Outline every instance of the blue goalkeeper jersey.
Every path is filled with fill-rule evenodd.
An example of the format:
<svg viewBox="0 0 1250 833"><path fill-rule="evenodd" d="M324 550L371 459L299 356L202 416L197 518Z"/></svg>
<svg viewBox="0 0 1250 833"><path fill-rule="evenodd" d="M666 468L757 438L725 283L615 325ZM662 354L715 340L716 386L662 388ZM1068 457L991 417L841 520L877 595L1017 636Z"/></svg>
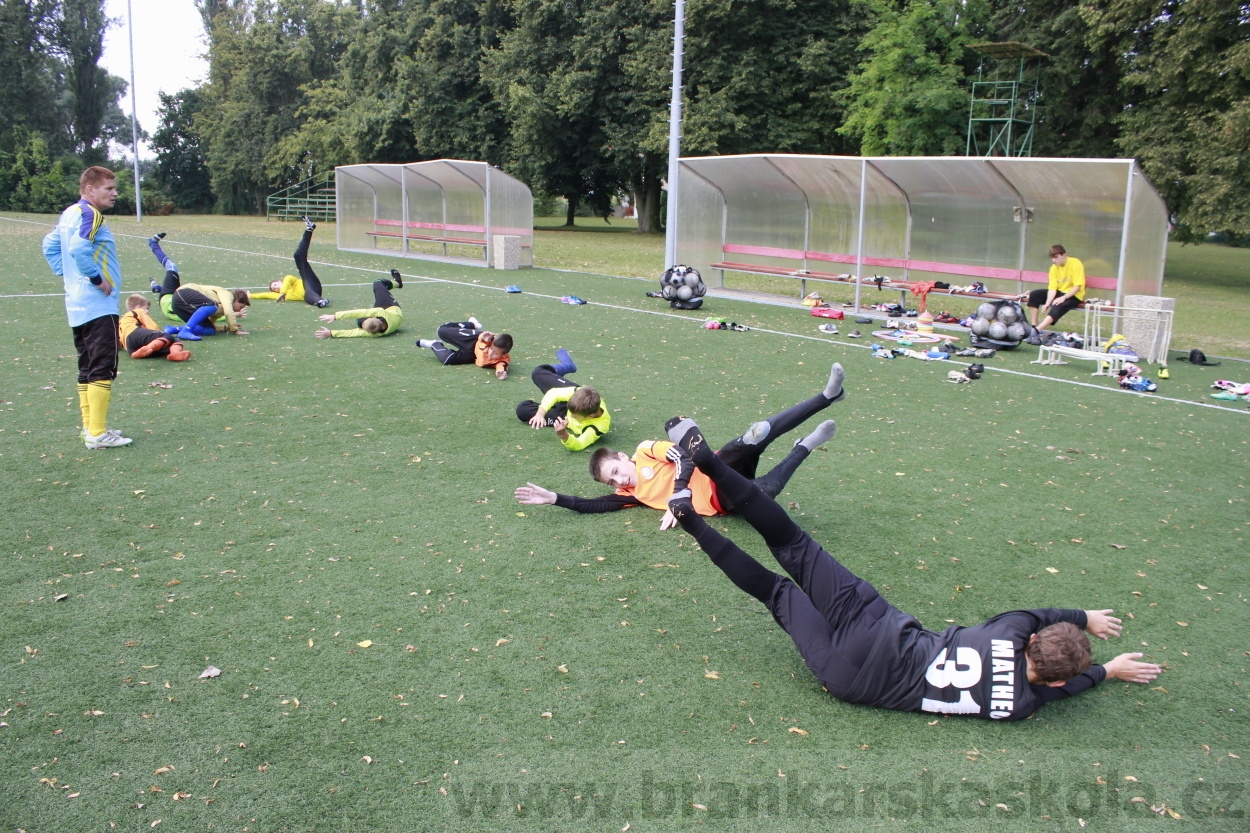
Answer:
<svg viewBox="0 0 1250 833"><path fill-rule="evenodd" d="M56 228L43 238L43 254L53 272L63 278L67 315L70 327L76 327L106 315L119 315L122 275L115 241L101 213L84 198L62 212ZM112 286L113 294L107 295L90 281L97 276Z"/></svg>

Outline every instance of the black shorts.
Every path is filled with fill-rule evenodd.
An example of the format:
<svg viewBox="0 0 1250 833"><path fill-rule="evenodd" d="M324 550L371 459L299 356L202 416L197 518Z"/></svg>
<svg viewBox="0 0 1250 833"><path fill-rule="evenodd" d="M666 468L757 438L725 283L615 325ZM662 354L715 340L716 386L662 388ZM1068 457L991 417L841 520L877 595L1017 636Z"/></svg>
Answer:
<svg viewBox="0 0 1250 833"><path fill-rule="evenodd" d="M78 356L78 384L84 384L102 381L110 381L116 378L118 365L118 351L121 347L118 327L119 315L105 315L72 328L73 337Z"/></svg>
<svg viewBox="0 0 1250 833"><path fill-rule="evenodd" d="M159 338L165 338L164 333L159 331L153 330L143 327L136 327L127 337L124 345L127 352L132 353L153 341Z"/></svg>
<svg viewBox="0 0 1250 833"><path fill-rule="evenodd" d="M187 322L198 309L207 306L219 307L217 301L195 290L180 288L175 292L172 304L172 309L176 316Z"/></svg>
<svg viewBox="0 0 1250 833"><path fill-rule="evenodd" d="M1078 307L1083 302L1074 296L1065 301L1052 305L1047 313L1053 321L1057 321L1068 312ZM1050 289L1038 289L1030 291L1027 306L1034 308L1040 308L1045 305Z"/></svg>

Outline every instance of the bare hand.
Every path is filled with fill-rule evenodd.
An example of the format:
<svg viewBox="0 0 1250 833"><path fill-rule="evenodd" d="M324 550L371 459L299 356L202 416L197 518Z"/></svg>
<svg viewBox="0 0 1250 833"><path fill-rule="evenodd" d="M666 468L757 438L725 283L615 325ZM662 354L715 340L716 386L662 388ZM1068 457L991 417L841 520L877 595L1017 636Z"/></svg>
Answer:
<svg viewBox="0 0 1250 833"><path fill-rule="evenodd" d="M322 327L317 329L314 333L315 338L320 339L328 339L333 337L333 332L328 328Z"/></svg>
<svg viewBox="0 0 1250 833"><path fill-rule="evenodd" d="M102 280L102 281L98 288L106 296L111 296L113 293L113 285L107 280Z"/></svg>
<svg viewBox="0 0 1250 833"><path fill-rule="evenodd" d="M1125 653L1118 656L1104 665L1108 679L1115 679L1127 682L1142 683L1148 683L1154 681L1162 671L1161 667L1155 664L1138 662L1137 659L1144 655L1140 653Z"/></svg>
<svg viewBox="0 0 1250 833"><path fill-rule="evenodd" d="M557 494L533 483L528 483L524 486L519 487L515 490L514 494L518 502L525 505L538 505L555 504Z"/></svg>
<svg viewBox="0 0 1250 833"><path fill-rule="evenodd" d="M327 323L331 323L336 320L334 314L326 314L318 316L318 320Z"/></svg>
<svg viewBox="0 0 1250 833"><path fill-rule="evenodd" d="M1097 611L1089 610L1085 611L1087 616L1087 625L1086 630L1089 634L1105 640L1110 636L1119 636L1121 632L1121 620L1110 615L1114 610L1106 609Z"/></svg>
<svg viewBox="0 0 1250 833"><path fill-rule="evenodd" d="M234 332L235 335L245 336L250 334L248 332L241 329L236 329Z"/></svg>
<svg viewBox="0 0 1250 833"><path fill-rule="evenodd" d="M666 510L661 520L660 530L663 531L679 526L676 518L671 511Z"/></svg>
<svg viewBox="0 0 1250 833"><path fill-rule="evenodd" d="M508 371L506 366L502 365L497 365L495 368L495 374L498 380L505 380L508 376Z"/></svg>
<svg viewBox="0 0 1250 833"><path fill-rule="evenodd" d="M285 301L286 297L286 293L282 293L284 294L280 294L276 299L275 297L275 303L281 302Z"/></svg>
<svg viewBox="0 0 1250 833"><path fill-rule="evenodd" d="M245 307L244 309L237 311L235 314L236 319L243 318L247 316L247 310Z"/></svg>
<svg viewBox="0 0 1250 833"><path fill-rule="evenodd" d="M556 433L563 435L568 425L568 419L565 417L557 417L553 422L552 426Z"/></svg>
<svg viewBox="0 0 1250 833"><path fill-rule="evenodd" d="M546 419L544 411L539 410L535 414L529 421L528 424L535 429L540 429L546 427Z"/></svg>

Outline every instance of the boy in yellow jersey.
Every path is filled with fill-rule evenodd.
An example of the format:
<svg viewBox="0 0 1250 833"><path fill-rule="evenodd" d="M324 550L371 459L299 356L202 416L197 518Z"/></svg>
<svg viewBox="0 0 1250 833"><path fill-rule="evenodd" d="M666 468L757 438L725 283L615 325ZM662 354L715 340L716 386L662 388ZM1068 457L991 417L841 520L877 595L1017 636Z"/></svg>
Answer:
<svg viewBox="0 0 1250 833"><path fill-rule="evenodd" d="M149 248L166 271L163 283L151 282L151 290L159 296L159 303L165 316L182 324L165 328L165 335L176 335L183 340L199 341L202 337L214 335L220 330L239 335L248 335L238 326L238 319L244 316L246 307L250 306L250 296L242 289L227 290L217 286L191 283L182 284L177 266L163 251L160 244L166 234L160 233L148 239Z"/></svg>
<svg viewBox="0 0 1250 833"><path fill-rule="evenodd" d="M88 449L116 448L132 443L119 430L106 428L113 380L117 377L117 356L119 345L119 305L122 277L115 241L101 211L114 207L117 197L116 175L107 168L92 165L80 175L80 200L63 211L54 230L43 238L42 251L52 271L63 279L67 315L78 357L78 394L83 425L81 435Z"/></svg>
<svg viewBox="0 0 1250 833"><path fill-rule="evenodd" d="M318 319L327 324L339 319L357 318L356 327L352 329L332 330L326 327L318 328L313 335L319 339L365 337L378 337L392 335L399 331L402 320L402 309L393 297L390 290L394 288L402 288L402 280L397 271L392 270L394 281L383 279L376 280L373 285L375 303L373 308L341 311L335 314L320 315Z"/></svg>
<svg viewBox="0 0 1250 833"><path fill-rule="evenodd" d="M546 364L536 367L530 376L543 395L541 401L527 400L518 404L515 415L536 430L550 426L565 447L573 451L584 450L610 431L611 418L606 405L594 388L578 385L565 377L578 369L567 350L562 348L556 352L557 365Z"/></svg>
<svg viewBox="0 0 1250 833"><path fill-rule="evenodd" d="M1050 247L1049 254L1052 264L1049 271L1047 288L1033 290L1026 296L1032 324L1039 330L1044 330L1060 319L1063 315L1079 306L1085 297L1086 279L1084 267L1081 261L1067 255L1066 250L1061 244ZM1038 319L1043 310L1045 315L1039 323Z"/></svg>
<svg viewBox="0 0 1250 833"><path fill-rule="evenodd" d="M251 298L281 301L304 301L310 305L323 308L329 304L322 296L322 284L310 264L307 257L313 232L317 226L308 217L304 217L305 231L294 253L294 258L300 277L287 274L282 280L270 282L268 292L251 293ZM396 276L396 271L392 269L392 277Z"/></svg>
<svg viewBox="0 0 1250 833"><path fill-rule="evenodd" d="M141 295L131 295L127 300L127 312L120 317L119 327L121 342L131 358L138 359L163 356L169 360L178 362L189 360L190 354L174 337L166 335L150 316L150 302Z"/></svg>
<svg viewBox="0 0 1250 833"><path fill-rule="evenodd" d="M644 505L664 511L660 530L669 529L678 523L667 507L679 475L680 453L669 441L648 441L640 444L632 457L605 447L595 451L590 460L590 471L594 479L615 489L615 493L597 498L584 498L558 494L530 482L514 491L516 499L524 505L554 504L583 513L600 513ZM717 453L719 459L771 496L779 494L802 462L818 447L833 436L835 428L833 420L822 422L812 433L796 442L788 456L767 474L757 478L756 472L761 454L773 440L795 428L820 411L845 398L843 367L834 363L826 386L822 392L763 421L753 424L745 434L724 446ZM711 479L697 469L689 477L688 485L696 511L701 515L710 516L734 512L734 504L720 493Z"/></svg>

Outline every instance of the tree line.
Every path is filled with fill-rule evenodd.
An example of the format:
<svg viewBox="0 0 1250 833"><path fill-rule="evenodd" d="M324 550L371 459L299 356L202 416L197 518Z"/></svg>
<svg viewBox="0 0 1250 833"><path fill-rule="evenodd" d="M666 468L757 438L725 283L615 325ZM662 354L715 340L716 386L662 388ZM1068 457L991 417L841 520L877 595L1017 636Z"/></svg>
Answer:
<svg viewBox="0 0 1250 833"><path fill-rule="evenodd" d="M78 197L78 174L87 165L108 164L110 143L131 141L131 122L119 105L129 85L99 66L107 20L101 0L0 0L0 145L0 208L42 212L59 211ZM133 187L127 182L119 199L121 210L134 207Z"/></svg>
<svg viewBox="0 0 1250 833"><path fill-rule="evenodd" d="M260 213L267 194L337 165L364 162L406 162L447 157L488 161L527 182L540 195L565 198L569 212L605 213L617 194L632 194L642 230L659 230L667 150L673 8L671 0L196 0L207 35L208 78L201 86L165 96L151 143L157 153L154 196L185 210ZM969 85L982 60L969 43L1018 40L1045 52L1036 109L1035 157L1136 157L1170 206L1180 239L1198 239L1215 230L1239 239L1250 231L1250 7L1231 0L808 0L687 0L683 155L761 152L866 155L963 154L966 140ZM32 103L40 118L53 114L46 101L71 101L77 89L68 43L46 26L29 39L43 85L0 92ZM0 67L10 64L9 11L99 6L103 0L0 0L5 35ZM91 120L73 114L56 148L86 152ZM29 123L30 136L56 126Z"/></svg>

